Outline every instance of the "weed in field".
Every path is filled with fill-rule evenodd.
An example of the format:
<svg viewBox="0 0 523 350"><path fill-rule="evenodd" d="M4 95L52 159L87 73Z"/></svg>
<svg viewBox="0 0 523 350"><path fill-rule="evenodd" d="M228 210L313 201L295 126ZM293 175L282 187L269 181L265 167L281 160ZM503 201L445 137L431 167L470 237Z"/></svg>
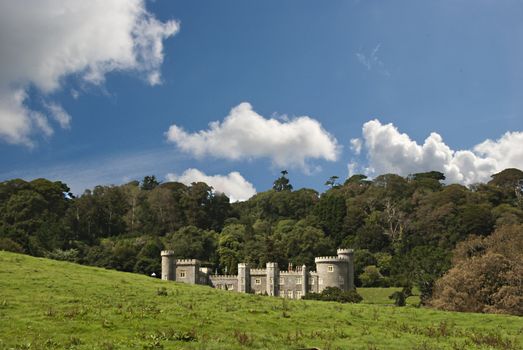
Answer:
<svg viewBox="0 0 523 350"><path fill-rule="evenodd" d="M68 341L66 346L70 348L76 346L81 345L82 343L81 339L75 336L70 336L69 340Z"/></svg>
<svg viewBox="0 0 523 350"><path fill-rule="evenodd" d="M234 333L234 337L238 342L240 345L245 346L251 346L253 342L253 340L252 336L250 336L244 331L235 330Z"/></svg>
<svg viewBox="0 0 523 350"><path fill-rule="evenodd" d="M504 337L498 333L488 332L490 333L474 333L468 336L470 340L471 340L473 344L480 346L488 346L497 349L510 350L515 349L520 349L519 345L514 339L514 341L508 338Z"/></svg>
<svg viewBox="0 0 523 350"><path fill-rule="evenodd" d="M168 294L167 289L164 287L162 287L157 289L157 293L155 293L159 296L167 296Z"/></svg>

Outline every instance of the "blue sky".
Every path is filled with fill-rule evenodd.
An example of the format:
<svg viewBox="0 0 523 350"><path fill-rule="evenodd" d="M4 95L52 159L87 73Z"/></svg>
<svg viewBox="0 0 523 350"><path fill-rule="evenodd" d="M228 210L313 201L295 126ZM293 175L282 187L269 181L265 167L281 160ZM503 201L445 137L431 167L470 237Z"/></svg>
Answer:
<svg viewBox="0 0 523 350"><path fill-rule="evenodd" d="M402 174L435 169L448 173L449 179L466 184L486 180L490 174L508 166L523 168L523 79L523 3L516 1L226 1L158 1L136 2L158 26L177 20L177 29L161 27L164 33L149 40L164 46L161 54L128 53L108 58L98 53L119 44L117 37L89 37L101 51L80 53L88 60L95 60L103 79L86 78L86 68L79 63L48 78L57 84L48 88L41 72L12 74L22 63L2 57L14 46L17 56L34 55L31 40L44 40L39 55L49 55L49 60L70 61L50 54L69 40L54 40L56 32L39 31L38 23L16 28L32 17L23 17L14 24L1 21L0 92L7 101L17 88L26 93L21 105L32 124L14 136L0 130L0 179L45 177L65 180L77 194L97 184L119 184L151 174L161 179L190 179L181 175L190 167L211 176L237 172L258 191L268 190L281 169L288 169L293 186L324 190L323 182L332 174L346 179L350 163L353 171L375 175L390 171ZM171 139L165 134L173 124L189 134L208 129L211 121L223 122L232 109L246 101L266 121L273 118L281 123L273 130L308 132L293 124L297 117L306 116L320 125L319 133L329 137L303 145L295 142L278 151L278 140L264 138L236 146L243 153L234 159L213 148L213 136L192 141L206 143L207 151L198 155L197 146L181 145L187 139ZM48 106L57 105L72 118L62 129ZM303 151L304 166L293 162L293 156L275 161L278 153L292 150ZM54 4L38 0L33 16L39 16ZM24 9L5 9L16 5L2 2L4 16L18 16ZM46 119L50 131L29 116L35 111ZM77 20L57 29L66 33L78 30ZM11 109L0 107L0 123L16 122L17 114L2 119L1 113ZM93 12L111 14L102 1ZM161 74L161 85L150 81L153 72ZM139 63L128 63L132 55L144 56ZM10 34L13 25L21 34L11 39ZM314 149L325 146L326 150L314 156ZM260 153L267 141L275 144Z"/></svg>

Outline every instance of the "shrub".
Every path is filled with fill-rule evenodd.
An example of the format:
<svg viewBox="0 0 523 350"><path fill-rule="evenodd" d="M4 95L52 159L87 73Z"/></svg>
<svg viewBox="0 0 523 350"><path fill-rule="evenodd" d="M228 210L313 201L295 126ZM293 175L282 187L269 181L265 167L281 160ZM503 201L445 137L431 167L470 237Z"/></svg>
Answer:
<svg viewBox="0 0 523 350"><path fill-rule="evenodd" d="M313 300L328 301L334 301L342 303L360 303L363 299L355 290L343 291L341 289L334 287L327 287L320 293L307 293L303 299Z"/></svg>
<svg viewBox="0 0 523 350"><path fill-rule="evenodd" d="M22 246L18 243L6 237L0 237L0 250L8 251L16 253L24 253L24 250Z"/></svg>

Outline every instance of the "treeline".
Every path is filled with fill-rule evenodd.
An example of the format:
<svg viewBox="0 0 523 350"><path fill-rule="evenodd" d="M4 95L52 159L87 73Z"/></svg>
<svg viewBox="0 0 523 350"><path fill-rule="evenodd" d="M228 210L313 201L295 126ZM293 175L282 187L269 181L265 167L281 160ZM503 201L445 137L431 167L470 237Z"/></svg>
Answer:
<svg viewBox="0 0 523 350"><path fill-rule="evenodd" d="M519 238L522 234L523 212L522 186L523 172L516 169L508 169L492 176L492 181L467 187L457 184L443 185L444 174L437 172L418 173L405 177L392 174L381 175L370 181L363 175L354 175L341 184L335 175L326 181L327 190L321 194L311 189L293 190L286 170L274 182L273 189L259 193L247 201L230 204L229 199L204 183L194 183L189 186L175 182L160 183L152 176L120 186L98 186L75 198L64 183L39 179L28 182L18 178L0 183L0 249L141 273L159 273L159 254L162 249L173 249L178 258L198 258L214 270L223 273L235 273L238 262L245 261L260 266L272 260L284 268L289 264L313 266L315 256L332 255L337 247L353 247L355 252L357 286L418 286L424 303L430 298L436 280L451 268L453 251L458 243L463 242L472 234L480 238L507 227ZM453 271L463 260L454 263Z"/></svg>

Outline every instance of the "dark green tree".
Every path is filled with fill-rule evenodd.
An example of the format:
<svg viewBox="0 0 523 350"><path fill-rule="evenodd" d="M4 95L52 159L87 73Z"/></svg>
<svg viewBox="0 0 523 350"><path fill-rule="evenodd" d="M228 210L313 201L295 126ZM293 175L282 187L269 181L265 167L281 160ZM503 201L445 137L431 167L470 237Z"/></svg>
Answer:
<svg viewBox="0 0 523 350"><path fill-rule="evenodd" d="M281 172L281 176L273 182L273 190L274 190L278 192L285 191L292 191L293 187L290 183L290 182L287 176L288 174L287 170L282 170Z"/></svg>

